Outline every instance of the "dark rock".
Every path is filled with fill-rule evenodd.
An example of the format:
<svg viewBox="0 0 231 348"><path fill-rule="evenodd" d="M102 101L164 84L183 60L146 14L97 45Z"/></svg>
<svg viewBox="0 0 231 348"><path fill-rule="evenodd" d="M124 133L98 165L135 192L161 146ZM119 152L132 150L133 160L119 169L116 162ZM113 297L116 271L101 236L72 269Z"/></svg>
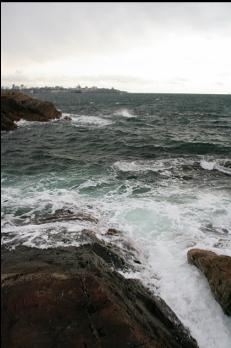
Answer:
<svg viewBox="0 0 231 348"><path fill-rule="evenodd" d="M111 228L107 230L106 235L111 236L116 236L121 235L121 232L119 230L112 228Z"/></svg>
<svg viewBox="0 0 231 348"><path fill-rule="evenodd" d="M198 347L195 341L189 334L169 307L158 297L153 295L137 280L128 280L121 276L111 265L115 263L115 255L109 257L105 244L97 246L93 244L80 247L72 247L52 249L41 249L22 247L22 246L10 251L3 247L2 254L2 311L3 315L2 326L2 343L4 348L34 347L81 348L133 348L137 347L150 348L175 348ZM120 266L120 262L115 267Z"/></svg>
<svg viewBox="0 0 231 348"><path fill-rule="evenodd" d="M231 256L218 255L212 251L197 249L190 249L187 255L189 263L194 265L199 268L206 277L216 300L219 302L224 311L227 315L231 315Z"/></svg>
<svg viewBox="0 0 231 348"><path fill-rule="evenodd" d="M52 103L38 100L31 97L23 94L19 92L5 91L1 93L1 130L11 130L17 128L15 121L22 119L29 121L35 121L46 122L52 119L60 118L61 112L56 109Z"/></svg>
<svg viewBox="0 0 231 348"><path fill-rule="evenodd" d="M124 259L121 255L120 257L119 251L113 250L113 246L107 245L103 242L99 242L99 239L98 241L86 247L89 251L90 254L92 251L102 259L109 265L116 269L119 269L124 270L128 269L128 264Z"/></svg>
<svg viewBox="0 0 231 348"><path fill-rule="evenodd" d="M3 113L5 112L1 112L1 130L12 130L17 128L16 124L15 124L13 119L9 115L7 116L8 115Z"/></svg>
<svg viewBox="0 0 231 348"><path fill-rule="evenodd" d="M95 223L99 222L98 221L98 219L91 215L86 213L79 213L81 212L75 213L68 209L57 209L53 214L49 214L48 216L43 217L33 220L34 223L40 224L52 222L65 221L76 220L87 221Z"/></svg>
<svg viewBox="0 0 231 348"><path fill-rule="evenodd" d="M69 116L65 116L64 115L63 120L67 121L71 121L73 119Z"/></svg>

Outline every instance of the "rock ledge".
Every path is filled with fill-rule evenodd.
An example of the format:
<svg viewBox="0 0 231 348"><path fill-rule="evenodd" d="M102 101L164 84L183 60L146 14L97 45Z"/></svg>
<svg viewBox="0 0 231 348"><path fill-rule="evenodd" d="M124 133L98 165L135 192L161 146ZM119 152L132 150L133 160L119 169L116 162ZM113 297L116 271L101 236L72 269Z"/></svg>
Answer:
<svg viewBox="0 0 231 348"><path fill-rule="evenodd" d="M122 256L118 255L118 250L114 252L107 252L107 244L97 241L78 247L73 247L50 249L39 249L20 246L10 251L3 247L2 254L2 343L4 348L34 347L81 348L179 348L198 348L197 344L175 315L162 299L151 294L138 280L126 279L117 272L117 267L121 268L126 262L121 260Z"/></svg>
<svg viewBox="0 0 231 348"><path fill-rule="evenodd" d="M231 256L219 255L211 251L198 249L190 249L187 255L189 263L194 265L199 268L201 272L205 275L215 298L220 304L226 314L230 316L231 314Z"/></svg>
<svg viewBox="0 0 231 348"><path fill-rule="evenodd" d="M12 130L17 128L16 122L22 119L29 121L35 121L46 122L53 119L60 118L61 114L55 107L51 102L41 101L26 95L19 92L9 91L2 91L1 94L1 130Z"/></svg>

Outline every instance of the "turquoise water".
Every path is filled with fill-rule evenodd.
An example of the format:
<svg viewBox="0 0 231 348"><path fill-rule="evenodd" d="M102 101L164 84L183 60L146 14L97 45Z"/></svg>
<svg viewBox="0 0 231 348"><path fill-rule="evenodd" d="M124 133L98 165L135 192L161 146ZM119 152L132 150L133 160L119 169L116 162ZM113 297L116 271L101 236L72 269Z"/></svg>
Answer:
<svg viewBox="0 0 231 348"><path fill-rule="evenodd" d="M144 266L137 274L125 275L138 277L154 291L158 291L191 331L201 347L228 348L231 343L231 324L212 296L205 280L197 270L187 264L186 253L191 246L205 248L231 256L231 95L178 95L156 94L107 94L43 93L34 95L41 99L52 101L62 112L73 119L69 122L63 119L46 123L20 121L18 129L12 132L2 132L2 243L12 247L21 244L39 247L78 245L78 234L84 227L93 230L99 238L105 239L105 233L109 227L121 229L124 238L136 247ZM75 212L84 212L98 218L98 224L87 221L68 221L36 225L33 221L61 208L67 208ZM109 242L116 243L120 241L113 237Z"/></svg>

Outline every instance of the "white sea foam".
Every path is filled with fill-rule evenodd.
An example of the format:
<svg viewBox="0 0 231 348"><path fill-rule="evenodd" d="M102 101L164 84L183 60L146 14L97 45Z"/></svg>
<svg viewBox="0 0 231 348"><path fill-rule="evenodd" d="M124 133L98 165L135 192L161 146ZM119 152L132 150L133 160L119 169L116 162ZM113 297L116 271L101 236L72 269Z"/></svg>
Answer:
<svg viewBox="0 0 231 348"><path fill-rule="evenodd" d="M75 124L88 125L93 125L101 127L107 126L113 123L112 121L95 116L78 116L80 117L76 117L76 119L74 121Z"/></svg>
<svg viewBox="0 0 231 348"><path fill-rule="evenodd" d="M231 168L225 167L225 166L220 164L221 161L209 161L202 159L200 162L201 167L206 170L216 170L225 174L230 175L231 175Z"/></svg>
<svg viewBox="0 0 231 348"><path fill-rule="evenodd" d="M200 163L201 167L206 170L213 170L215 168L216 162L213 161L209 162L205 160L201 160Z"/></svg>
<svg viewBox="0 0 231 348"><path fill-rule="evenodd" d="M136 117L137 116L133 114L132 111L125 108L123 108L118 110L113 114L116 116L118 116L128 118Z"/></svg>
<svg viewBox="0 0 231 348"><path fill-rule="evenodd" d="M184 165L193 165L195 161L185 159L183 158L174 158L170 159L166 159L148 160L126 161L118 161L114 163L114 167L120 170L121 171L126 172L133 171L131 172L136 172L155 171L153 172L165 171L166 174L169 174L168 170Z"/></svg>
<svg viewBox="0 0 231 348"><path fill-rule="evenodd" d="M113 166L117 169L123 172L145 172L147 171L160 172L165 175L171 175L171 170L183 166L193 166L198 160L187 159L183 158L173 158L171 159L144 160L130 161L119 161L115 162ZM203 159L199 161L199 163L202 169L209 170L209 171L216 170L225 174L231 175L231 168L222 165L223 161L222 160L212 161L208 161Z"/></svg>
<svg viewBox="0 0 231 348"><path fill-rule="evenodd" d="M23 127L36 126L34 125L39 126L37 125L43 126L44 124L48 124L48 122L36 121L30 121L22 119L18 120L20 121L15 121L16 125L19 127ZM54 123L58 121L60 119L51 119L50 118L49 123L53 122Z"/></svg>
<svg viewBox="0 0 231 348"><path fill-rule="evenodd" d="M215 169L225 174L230 175L231 175L231 168L229 168L222 166L218 164L215 166Z"/></svg>
<svg viewBox="0 0 231 348"><path fill-rule="evenodd" d="M59 209L65 208L70 209L75 213L85 213L93 215L92 211L88 204L83 205L78 193L75 191L62 189L58 190L43 190L39 184L30 190L26 191L26 187L18 188L2 189L2 204L7 205L9 213L4 215L4 219L2 219L2 244L15 245L20 244L42 248L72 245L79 245L77 238L79 232L85 229L95 230L96 224L92 221L84 220L48 222L36 224L36 220L41 214L46 217L47 214L52 213ZM94 208L94 217L98 217L99 213ZM20 199L23 195L24 199Z"/></svg>
<svg viewBox="0 0 231 348"><path fill-rule="evenodd" d="M121 230L126 238L135 246L145 267L138 273L125 274L129 277L139 277L153 291L157 291L175 312L185 325L190 328L192 334L197 340L200 348L229 348L231 340L231 319L224 315L221 308L212 295L206 279L194 266L188 264L186 255L189 248L194 247L210 249L222 254L231 255L231 201L230 194L224 190L217 191L214 187L197 190L192 186L182 187L178 184L169 182L167 187L152 188L151 194L143 195L138 199L132 195L133 190L140 182L125 181L122 193L119 185L108 191L97 191L98 187L110 182L108 175L86 181L72 189L46 189L41 181L31 184L30 190L26 184L16 188L2 188L2 202L7 208L2 220L3 243L14 244L20 243L30 246L36 246L40 248L73 245L79 245L78 237L81 230L85 228L95 231L98 237L104 239L104 232L110 227L115 227ZM47 223L37 225L29 221L40 214L52 213L63 207L70 209L74 212L82 212L90 214L99 219L97 224L88 221L67 221ZM181 165L189 162L181 158L172 162L154 161L135 162L135 169L140 166L142 170L147 167L165 169L169 166ZM131 169L129 162L122 162L122 168L126 171ZM89 188L96 190L92 195L80 192ZM111 243L117 243L115 238ZM121 171L121 162L119 166Z"/></svg>
<svg viewBox="0 0 231 348"><path fill-rule="evenodd" d="M160 277L159 286L159 290L161 295L182 321L186 327L190 328L192 334L197 340L200 348L205 348L209 347L214 348L226 348L230 347L231 337L231 323L229 318L225 316L219 304L215 301L205 277L193 266L188 265L186 261L186 248L183 249L181 243L186 241L179 240L162 240L156 242L150 250L150 261L153 271L157 273ZM197 243L194 247L208 247L207 243Z"/></svg>
<svg viewBox="0 0 231 348"><path fill-rule="evenodd" d="M21 120L14 122L18 125L16 126L23 126L27 125L31 123L30 121L25 121L27 120L19 119Z"/></svg>
<svg viewBox="0 0 231 348"><path fill-rule="evenodd" d="M19 119L21 120L15 122L18 127L25 127L35 125L40 125L44 123L37 121L28 121L23 119Z"/></svg>
<svg viewBox="0 0 231 348"><path fill-rule="evenodd" d="M109 223L119 223L120 228L127 232L129 236L139 250L146 268L140 275L145 284L154 290L157 284L160 294L175 312L186 326L190 328L193 336L197 339L200 348L229 348L231 340L231 320L223 314L222 310L212 295L206 279L195 267L188 264L186 254L188 249L192 247L206 248L216 252L231 255L231 203L230 198L227 194L214 192L193 192L193 188L186 195L193 197L186 203L175 203L175 190L171 191L173 198L169 197L169 192L165 200L159 200L157 196L150 199L127 199L123 202L118 202L115 209L115 202L106 206L115 213L113 217L107 219ZM204 221L210 221L213 227L213 232L204 232L202 228ZM218 226L229 231L225 238L219 235ZM178 189L178 195L183 196L185 192ZM219 247L217 243L221 238L223 242ZM166 194L163 190L162 197Z"/></svg>
<svg viewBox="0 0 231 348"><path fill-rule="evenodd" d="M113 121L108 119L96 116L84 115L80 115L63 113L62 119L67 116L71 118L71 123L75 126L83 126L90 127L88 126L99 127L104 127L112 124L113 122Z"/></svg>

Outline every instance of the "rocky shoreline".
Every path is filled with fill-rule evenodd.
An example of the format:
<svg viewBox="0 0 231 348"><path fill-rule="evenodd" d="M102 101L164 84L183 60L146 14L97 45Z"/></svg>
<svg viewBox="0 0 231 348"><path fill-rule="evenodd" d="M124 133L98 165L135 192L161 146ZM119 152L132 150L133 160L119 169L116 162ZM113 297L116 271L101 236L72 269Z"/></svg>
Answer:
<svg viewBox="0 0 231 348"><path fill-rule="evenodd" d="M83 230L78 236L79 247L62 247L43 249L21 246L8 248L2 245L2 272L1 276L2 292L2 343L4 348L19 347L46 347L91 348L106 347L124 348L128 347L163 348L194 348L198 347L197 343L180 321L176 315L160 297L152 293L136 279L126 279L121 273L133 271L137 272L143 266L135 249L123 237L120 231L112 228L105 233L106 241L99 239L93 231ZM231 256L217 255L209 250L190 249L187 256L189 264L193 264L203 272L207 279L215 298L220 304L227 315L231 315ZM32 220L36 224L67 220L86 220L96 223L97 219L89 214L75 213L67 209L59 209L43 218ZM120 247L111 242L115 237L120 239Z"/></svg>
<svg viewBox="0 0 231 348"><path fill-rule="evenodd" d="M131 269L138 261L132 251L128 249L128 258L124 258L124 253L120 249L100 240L91 231L81 231L86 244L79 247L41 249L19 246L12 250L2 247L2 341L3 347L53 347L114 348L136 347L155 348L191 348L198 347L196 342L174 313L160 297L152 294L137 280L124 278L118 271Z"/></svg>
<svg viewBox="0 0 231 348"><path fill-rule="evenodd" d="M12 130L17 128L16 122L22 119L24 120L31 121L47 122L52 119L61 118L61 112L56 109L54 105L50 102L41 101L19 92L9 91L1 91L1 130L7 131Z"/></svg>

